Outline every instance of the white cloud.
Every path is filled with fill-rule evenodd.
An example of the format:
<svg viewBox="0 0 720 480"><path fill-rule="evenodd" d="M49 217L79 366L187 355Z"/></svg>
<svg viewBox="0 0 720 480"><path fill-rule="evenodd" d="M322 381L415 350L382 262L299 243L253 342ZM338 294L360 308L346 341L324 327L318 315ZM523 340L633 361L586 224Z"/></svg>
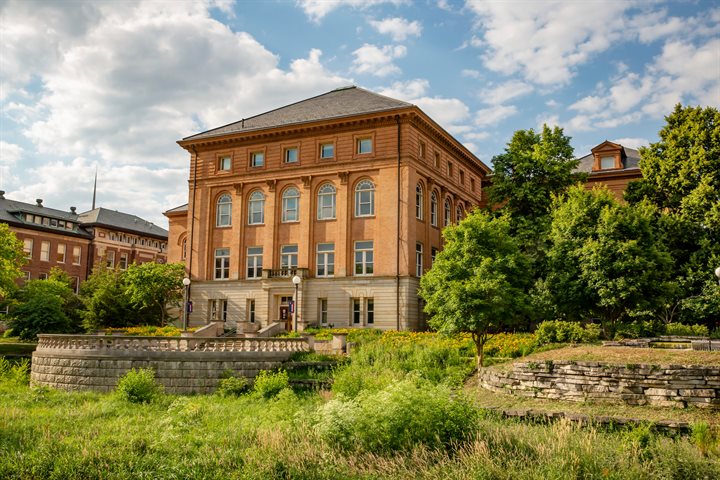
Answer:
<svg viewBox="0 0 720 480"><path fill-rule="evenodd" d="M688 40L693 37L706 37L717 36L720 31L720 7L704 11L700 16L686 17L668 17L667 9L649 12L645 11L631 18L629 22L630 30L637 34L639 41L647 44L664 38Z"/></svg>
<svg viewBox="0 0 720 480"><path fill-rule="evenodd" d="M502 104L508 100L525 95L532 92L534 89L532 85L518 80L512 80L491 88L486 89L480 92L480 99L487 104L496 105Z"/></svg>
<svg viewBox="0 0 720 480"><path fill-rule="evenodd" d="M595 54L605 51L613 42L621 37L626 26L623 20L623 12L632 5L624 2L525 2L521 5L513 2L488 2L477 0L467 0L466 5L477 17L477 27L482 30L486 50L482 57L486 66L494 71L506 74L520 74L528 81L544 85L566 85L574 75L577 67L589 61Z"/></svg>
<svg viewBox="0 0 720 480"><path fill-rule="evenodd" d="M632 149L637 149L644 146L648 146L651 142L645 138L617 138L619 139L610 140L611 142L623 145L625 147L634 148Z"/></svg>
<svg viewBox="0 0 720 480"><path fill-rule="evenodd" d="M391 18L386 18L382 20L371 20L369 22L374 29L380 33L386 35L390 35L393 40L397 42L404 41L410 36L420 37L422 30L422 25L417 21L409 21L406 19L399 17L395 17Z"/></svg>
<svg viewBox="0 0 720 480"><path fill-rule="evenodd" d="M609 100L605 97L591 96L587 96L582 99L572 104L568 108L571 110L575 110L580 112L589 113L595 113L603 109L607 106Z"/></svg>
<svg viewBox="0 0 720 480"><path fill-rule="evenodd" d="M370 74L376 76L382 77L401 72L400 68L393 63L394 60L405 56L407 52L406 47L401 45L387 45L382 47L378 47L374 45L365 44L353 52L355 58L353 61L353 72L361 74Z"/></svg>
<svg viewBox="0 0 720 480"><path fill-rule="evenodd" d="M24 150L21 146L0 140L0 165L5 165L7 166L15 164L18 160L22 158Z"/></svg>
<svg viewBox="0 0 720 480"><path fill-rule="evenodd" d="M545 102L546 107L553 108L553 109L559 107L561 104L555 100L553 99L551 99Z"/></svg>
<svg viewBox="0 0 720 480"><path fill-rule="evenodd" d="M413 79L406 81L401 81L393 82L391 86L385 88L380 91L381 94L386 96L403 100L410 102L425 95L428 91L430 87L429 81L425 79Z"/></svg>
<svg viewBox="0 0 720 480"><path fill-rule="evenodd" d="M478 70L470 69L463 69L460 74L464 77L479 79L483 76L481 74Z"/></svg>
<svg viewBox="0 0 720 480"><path fill-rule="evenodd" d="M297 5L301 7L308 18L315 22L319 23L326 15L335 10L344 6L350 7L355 9L364 10L376 6L384 4L392 4L396 6L409 3L409 0L297 0Z"/></svg>
<svg viewBox="0 0 720 480"><path fill-rule="evenodd" d="M555 114L544 114L536 117L537 123L536 127L537 131L542 131L543 125L547 125L549 127L561 126L560 123L559 116Z"/></svg>
<svg viewBox="0 0 720 480"><path fill-rule="evenodd" d="M496 105L485 109L481 109L476 112L475 119L475 124L478 126L483 127L499 123L508 118L516 114L518 110L515 106Z"/></svg>

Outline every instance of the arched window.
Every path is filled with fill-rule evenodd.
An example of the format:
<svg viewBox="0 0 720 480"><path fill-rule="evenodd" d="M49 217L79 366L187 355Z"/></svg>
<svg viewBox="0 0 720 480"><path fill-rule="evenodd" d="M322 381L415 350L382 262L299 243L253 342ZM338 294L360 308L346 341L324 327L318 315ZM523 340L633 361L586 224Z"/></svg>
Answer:
<svg viewBox="0 0 720 480"><path fill-rule="evenodd" d="M293 187L289 187L283 192L282 199L282 222L296 222L299 218L299 202L300 194L297 188Z"/></svg>
<svg viewBox="0 0 720 480"><path fill-rule="evenodd" d="M458 223L463 219L464 213L463 207L462 204L458 204L456 207L456 223Z"/></svg>
<svg viewBox="0 0 720 480"><path fill-rule="evenodd" d="M250 195L248 203L248 225L263 224L264 222L264 203L265 197L261 191L255 191Z"/></svg>
<svg viewBox="0 0 720 480"><path fill-rule="evenodd" d="M444 204L444 226L446 226L450 225L451 221L452 210L451 209L451 203L449 198L446 198Z"/></svg>
<svg viewBox="0 0 720 480"><path fill-rule="evenodd" d="M431 224L432 226L436 226L438 225L437 220L438 206L437 197L435 190L431 194L430 208L431 208L430 212L431 218Z"/></svg>
<svg viewBox="0 0 720 480"><path fill-rule="evenodd" d="M318 196L317 217L319 220L332 219L336 219L336 189L332 184L328 183L322 185L318 191Z"/></svg>
<svg viewBox="0 0 720 480"><path fill-rule="evenodd" d="M232 225L231 224L232 200L229 194L224 194L219 197L217 202L216 219L216 227L224 227Z"/></svg>
<svg viewBox="0 0 720 480"><path fill-rule="evenodd" d="M416 186L416 218L422 220L424 215L424 207L423 209L424 200L423 187L419 182Z"/></svg>
<svg viewBox="0 0 720 480"><path fill-rule="evenodd" d="M374 198L375 188L373 183L368 180L363 180L356 185L355 192L355 217L374 216Z"/></svg>

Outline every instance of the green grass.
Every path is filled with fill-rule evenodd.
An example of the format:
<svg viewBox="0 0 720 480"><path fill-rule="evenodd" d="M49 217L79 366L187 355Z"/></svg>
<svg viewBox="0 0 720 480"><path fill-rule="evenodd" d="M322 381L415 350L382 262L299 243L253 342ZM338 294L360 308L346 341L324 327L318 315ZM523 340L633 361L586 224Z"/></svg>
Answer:
<svg viewBox="0 0 720 480"><path fill-rule="evenodd" d="M0 342L0 356L30 356L37 346L37 343L17 342Z"/></svg>

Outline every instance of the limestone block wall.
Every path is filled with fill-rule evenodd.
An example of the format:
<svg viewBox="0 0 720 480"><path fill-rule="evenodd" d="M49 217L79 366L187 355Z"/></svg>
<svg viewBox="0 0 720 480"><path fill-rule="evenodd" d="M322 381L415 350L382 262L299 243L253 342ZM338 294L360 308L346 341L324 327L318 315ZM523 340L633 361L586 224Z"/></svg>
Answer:
<svg viewBox="0 0 720 480"><path fill-rule="evenodd" d="M210 393L215 389L222 372L232 370L237 375L252 379L262 370L270 370L278 367L296 351L306 351L308 347L305 339L237 339L197 338L189 339L146 337L108 337L61 335L40 335L38 346L32 357L31 384L67 390L84 390L109 391L115 388L119 378L133 368L153 368L157 379L168 393L184 394L195 393Z"/></svg>
<svg viewBox="0 0 720 480"><path fill-rule="evenodd" d="M487 369L481 374L480 385L490 390L522 396L577 401L605 401L635 405L648 405L682 407L691 406L720 409L720 367L672 365L625 365L605 364L597 362L549 361L540 363L530 362L516 362L509 370Z"/></svg>

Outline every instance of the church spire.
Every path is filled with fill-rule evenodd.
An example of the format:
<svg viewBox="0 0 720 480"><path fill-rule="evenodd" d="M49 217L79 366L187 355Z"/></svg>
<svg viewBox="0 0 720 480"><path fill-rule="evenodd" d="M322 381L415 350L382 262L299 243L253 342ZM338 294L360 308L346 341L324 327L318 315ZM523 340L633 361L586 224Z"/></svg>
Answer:
<svg viewBox="0 0 720 480"><path fill-rule="evenodd" d="M94 210L96 207L96 201L97 181L97 164L95 174L93 192L92 202L92 206L91 210Z"/></svg>

